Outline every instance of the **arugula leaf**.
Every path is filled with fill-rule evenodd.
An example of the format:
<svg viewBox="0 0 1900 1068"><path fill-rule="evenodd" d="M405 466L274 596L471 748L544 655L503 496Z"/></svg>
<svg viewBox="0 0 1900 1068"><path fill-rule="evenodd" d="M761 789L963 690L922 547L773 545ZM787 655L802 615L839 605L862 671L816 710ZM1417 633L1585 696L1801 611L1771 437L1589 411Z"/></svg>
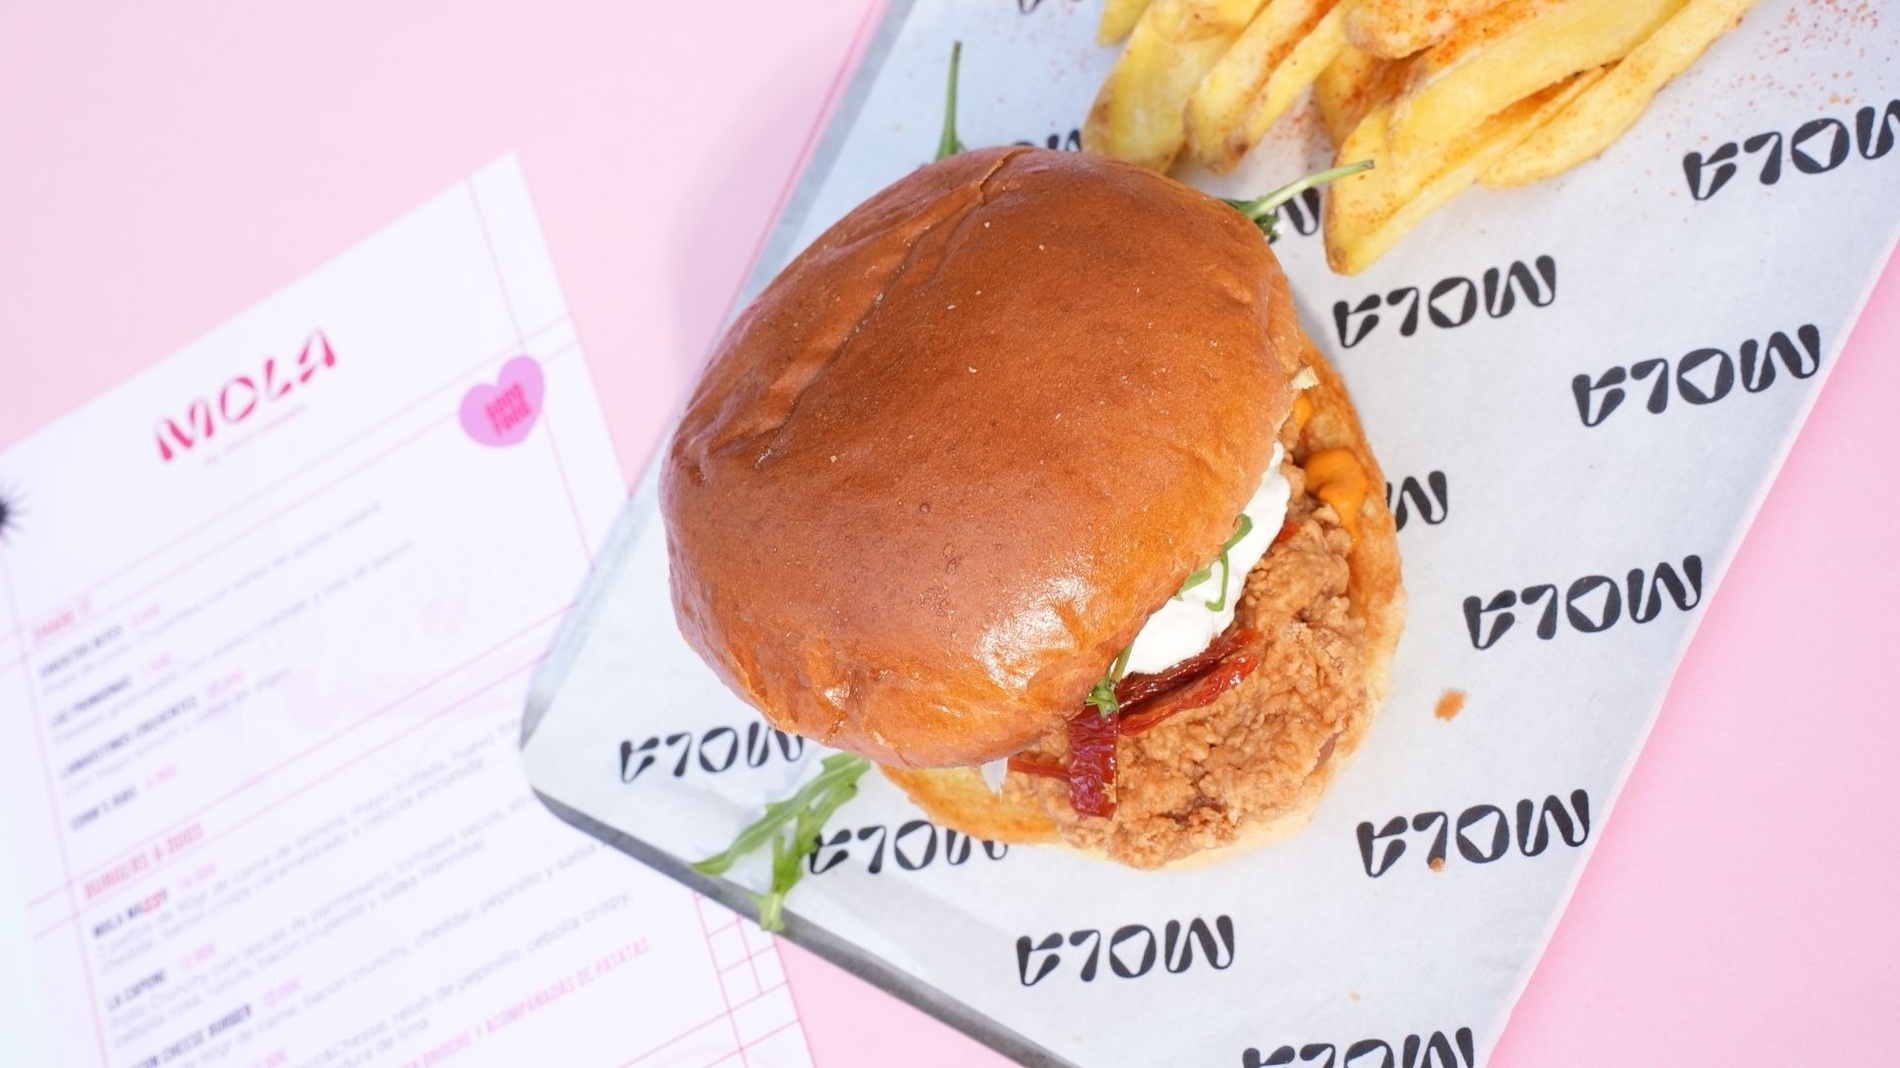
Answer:
<svg viewBox="0 0 1900 1068"><path fill-rule="evenodd" d="M766 931L783 930L783 906L788 893L802 877L804 859L816 852L823 828L837 809L857 795L858 781L872 764L866 758L842 752L823 759L820 772L789 799L768 804L762 817L744 829L725 852L690 865L697 871L710 876L725 875L739 859L769 842L772 849L772 881L769 893L752 895L759 912L759 926ZM791 827L784 837L779 832L790 822Z"/></svg>
<svg viewBox="0 0 1900 1068"><path fill-rule="evenodd" d="M1307 190L1374 167L1373 160L1362 160L1308 175L1253 200L1224 199L1224 202L1238 210L1254 222L1270 243L1278 238L1278 208Z"/></svg>
<svg viewBox="0 0 1900 1068"><path fill-rule="evenodd" d="M939 161L965 151L966 147L958 138L956 132L956 121L958 82L960 62L961 41L953 42L950 62L943 129L935 159Z"/></svg>
<svg viewBox="0 0 1900 1068"><path fill-rule="evenodd" d="M1225 608L1227 583L1230 573L1229 552L1252 530L1252 520L1245 512L1237 517L1235 533L1221 547L1216 560L1189 575L1177 592L1175 599L1182 599L1188 591L1202 584L1210 578L1217 563L1222 570L1221 594L1218 600L1203 602L1210 611L1220 611Z"/></svg>
<svg viewBox="0 0 1900 1068"><path fill-rule="evenodd" d="M1124 675L1133 645L1123 650L1111 665L1104 677L1095 684L1084 703L1096 707L1098 713L1104 716L1116 714L1119 710L1119 702L1115 693L1116 685Z"/></svg>
<svg viewBox="0 0 1900 1068"><path fill-rule="evenodd" d="M1218 560L1222 574L1219 597L1217 601L1204 602L1208 610L1218 612L1224 610L1227 600L1231 566L1229 558L1229 554L1234 546L1252 530L1252 522L1249 515L1242 513L1237 519L1235 533L1222 545Z"/></svg>
<svg viewBox="0 0 1900 1068"><path fill-rule="evenodd" d="M1181 599L1192 589L1202 584L1211 578L1214 564L1210 561L1210 564L1191 573L1186 579L1175 595L1175 599Z"/></svg>

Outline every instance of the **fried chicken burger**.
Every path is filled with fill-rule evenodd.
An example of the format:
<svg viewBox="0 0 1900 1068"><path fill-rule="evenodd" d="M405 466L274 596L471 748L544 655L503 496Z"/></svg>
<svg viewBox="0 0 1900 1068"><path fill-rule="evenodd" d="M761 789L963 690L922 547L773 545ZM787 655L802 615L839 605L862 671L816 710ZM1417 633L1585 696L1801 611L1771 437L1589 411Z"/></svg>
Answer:
<svg viewBox="0 0 1900 1068"><path fill-rule="evenodd" d="M1300 328L1284 276L1255 223L1226 203L1134 166L1078 154L1017 147L964 152L914 172L849 213L787 267L729 329L704 373L664 458L662 493L676 615L685 637L722 679L777 727L874 759L935 821L975 836L1011 842L1061 841L1142 868L1270 839L1298 828L1365 731L1383 694L1403 612L1397 553L1381 475L1339 379Z"/></svg>

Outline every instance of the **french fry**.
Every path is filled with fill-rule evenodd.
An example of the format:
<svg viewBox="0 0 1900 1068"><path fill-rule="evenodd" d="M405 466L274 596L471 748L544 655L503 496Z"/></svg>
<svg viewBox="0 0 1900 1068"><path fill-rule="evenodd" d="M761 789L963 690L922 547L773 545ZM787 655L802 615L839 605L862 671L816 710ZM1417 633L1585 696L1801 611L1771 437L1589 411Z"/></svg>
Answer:
<svg viewBox="0 0 1900 1068"><path fill-rule="evenodd" d="M1322 70L1313 87L1314 102L1323 128L1335 148L1344 141L1367 111L1392 95L1397 90L1393 72L1402 70L1404 64L1378 58L1348 43L1328 66ZM1381 92L1383 83L1393 83Z"/></svg>
<svg viewBox="0 0 1900 1068"><path fill-rule="evenodd" d="M1338 5L1338 0L1272 0L1264 5L1194 89L1186 104L1187 148L1197 160L1219 173L1230 170L1259 137L1249 140L1247 130L1254 112L1280 71ZM1339 38L1336 17L1331 38Z"/></svg>
<svg viewBox="0 0 1900 1068"><path fill-rule="evenodd" d="M1111 45L1127 38L1152 0L1106 0L1098 26L1097 41L1103 45Z"/></svg>
<svg viewBox="0 0 1900 1068"><path fill-rule="evenodd" d="M1357 48L1372 56L1389 59L1403 58L1435 44L1449 36L1460 23L1497 5L1501 0L1356 0L1346 18L1346 38Z"/></svg>
<svg viewBox="0 0 1900 1068"><path fill-rule="evenodd" d="M1691 67L1757 0L1105 0L1099 32L1104 44L1126 34L1129 42L1097 97L1081 133L1084 149L1165 171L1184 149L1217 174L1233 169L1309 86L1322 124L1341 161L1370 159L1378 169L1337 186L1328 197L1324 221L1328 263L1345 275L1361 271L1469 184L1509 187L1551 176L1600 153L1634 124L1664 85Z"/></svg>
<svg viewBox="0 0 1900 1068"><path fill-rule="evenodd" d="M1417 56L1412 62L1405 89L1394 105L1389 120L1388 143L1394 158L1402 162L1424 157L1432 146L1450 143L1507 107L1578 72L1616 61L1659 28L1687 0L1506 0L1502 4L1460 25L1452 35Z"/></svg>
<svg viewBox="0 0 1900 1068"><path fill-rule="evenodd" d="M1239 162L1240 157L1263 139L1271 127L1317 79L1319 75L1346 46L1342 19L1352 4L1343 3L1334 7L1296 47L1272 74L1264 91L1257 97L1247 117L1242 139L1230 143L1235 150L1228 169Z"/></svg>
<svg viewBox="0 0 1900 1068"><path fill-rule="evenodd" d="M1607 74L1480 177L1481 184L1496 188L1517 186L1555 175L1600 154L1635 123L1662 87L1692 66L1716 39L1736 25L1756 0L1690 0L1663 26L1636 47Z"/></svg>
<svg viewBox="0 0 1900 1068"><path fill-rule="evenodd" d="M1264 0L1155 0L1145 9L1131 34L1128 45L1101 88L1082 129L1083 150L1109 156L1164 172L1186 142L1184 107L1191 92L1226 52Z"/></svg>
<svg viewBox="0 0 1900 1068"><path fill-rule="evenodd" d="M1396 156L1389 143L1389 121L1393 105L1384 103L1367 114L1338 148L1338 161L1373 159L1376 169L1335 185L1328 194L1324 212L1324 235L1329 265L1341 274L1356 274L1381 257L1403 235L1469 185L1546 121L1606 74L1599 67L1574 76L1507 107L1464 136L1407 161Z"/></svg>

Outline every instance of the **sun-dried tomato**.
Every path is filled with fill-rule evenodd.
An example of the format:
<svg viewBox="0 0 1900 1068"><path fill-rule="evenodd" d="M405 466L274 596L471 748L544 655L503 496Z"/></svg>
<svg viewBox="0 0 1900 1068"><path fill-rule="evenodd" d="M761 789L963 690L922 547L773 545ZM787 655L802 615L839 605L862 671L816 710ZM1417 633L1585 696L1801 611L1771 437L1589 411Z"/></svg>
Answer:
<svg viewBox="0 0 1900 1068"><path fill-rule="evenodd" d="M1261 651L1251 646L1232 653L1217 664L1213 670L1188 684L1152 700L1134 711L1124 713L1120 718L1120 733L1137 736L1178 713L1209 704L1245 679L1260 665Z"/></svg>
<svg viewBox="0 0 1900 1068"><path fill-rule="evenodd" d="M1007 767L1010 771L1068 781L1069 773L1067 766L1058 761L1045 759L1027 754L1020 753L1008 757Z"/></svg>
<svg viewBox="0 0 1900 1068"><path fill-rule="evenodd" d="M1119 716L1103 715L1092 707L1070 720L1068 773L1071 806L1081 814L1104 817L1112 816L1115 809L1116 755Z"/></svg>
<svg viewBox="0 0 1900 1068"><path fill-rule="evenodd" d="M1122 710L1116 715L1104 715L1091 706L1068 722L1069 760L1064 763L1020 753L1008 758L1010 771L1068 781L1072 808L1081 814L1108 817L1115 812L1114 786L1116 781L1118 736L1141 734L1180 712L1207 705L1249 676L1261 664L1261 636L1252 630L1236 630L1218 639L1200 654L1158 673L1129 675L1117 685L1116 694Z"/></svg>
<svg viewBox="0 0 1900 1068"><path fill-rule="evenodd" d="M1116 699L1124 716L1144 702L1176 689L1214 669L1225 658L1258 640L1257 631L1238 629L1219 637L1203 652L1156 673L1128 675L1116 685Z"/></svg>

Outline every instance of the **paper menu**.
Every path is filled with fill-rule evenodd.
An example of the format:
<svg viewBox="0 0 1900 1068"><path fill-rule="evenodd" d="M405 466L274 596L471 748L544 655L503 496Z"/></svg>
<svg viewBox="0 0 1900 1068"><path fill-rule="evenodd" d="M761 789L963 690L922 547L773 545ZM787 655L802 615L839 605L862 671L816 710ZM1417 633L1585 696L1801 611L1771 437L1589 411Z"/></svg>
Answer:
<svg viewBox="0 0 1900 1068"><path fill-rule="evenodd" d="M507 159L490 166L154 368L0 454L0 483L13 519L0 544L0 797L28 907L32 972L46 1000L51 1062L62 1065L518 1064L539 1056L564 1064L810 1063L770 937L547 818L523 784L513 748L526 682L586 575L625 489L519 169Z"/></svg>
<svg viewBox="0 0 1900 1068"><path fill-rule="evenodd" d="M0 859L0 883L0 1033L9 1036L11 1055L27 1066L52 1063L45 1028L44 997L29 963L32 959L32 937L26 919L26 902L14 864L10 833L4 820L0 820Z"/></svg>
<svg viewBox="0 0 1900 1068"><path fill-rule="evenodd" d="M791 902L791 936L1018 1057L1033 1062L1464 1065L1484 1060L1559 915L1656 712L1675 664L1894 242L1900 211L1900 30L1871 10L1765 0L1602 158L1555 181L1511 191L1472 190L1429 220L1374 269L1347 279L1326 270L1315 229L1317 198L1297 202L1279 245L1310 331L1347 378L1389 480L1412 607L1390 701L1311 826L1300 837L1216 868L1143 875L1045 849L988 850L932 826L881 781L839 814ZM568 819L690 882L681 862L709 854L809 769L816 753L780 751L676 636L666 599L664 545L648 484L630 505L599 573L536 687L526 758L537 789ZM1065 145L1115 54L1092 43L1095 6L1053 2L976 6L920 0L894 6L777 232L751 291L853 204L928 159L935 145L949 42L964 42L963 141ZM1257 193L1329 162L1309 120L1294 120L1237 175L1205 185L1224 194ZM737 885L697 883L740 903ZM758 867L734 883L761 886Z"/></svg>

